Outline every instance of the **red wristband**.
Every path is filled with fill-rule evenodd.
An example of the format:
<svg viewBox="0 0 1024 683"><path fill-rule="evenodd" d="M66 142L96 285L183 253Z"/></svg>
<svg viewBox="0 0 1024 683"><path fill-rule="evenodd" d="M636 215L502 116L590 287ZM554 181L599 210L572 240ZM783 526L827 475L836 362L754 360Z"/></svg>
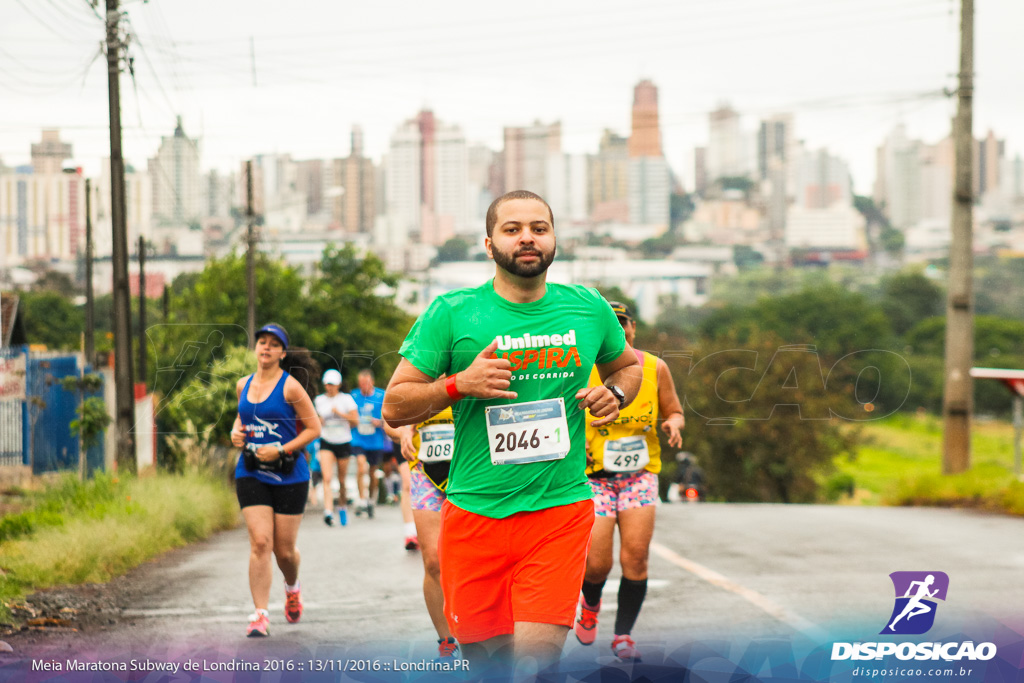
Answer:
<svg viewBox="0 0 1024 683"><path fill-rule="evenodd" d="M458 390L456 386L456 377L457 373L447 376L445 383L445 388L449 397L455 401L460 400L463 396Z"/></svg>

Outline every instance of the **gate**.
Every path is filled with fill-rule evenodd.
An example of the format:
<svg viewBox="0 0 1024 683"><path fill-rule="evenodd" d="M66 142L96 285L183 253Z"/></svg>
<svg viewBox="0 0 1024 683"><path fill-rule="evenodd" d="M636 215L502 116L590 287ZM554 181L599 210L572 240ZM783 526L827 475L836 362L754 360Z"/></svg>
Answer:
<svg viewBox="0 0 1024 683"><path fill-rule="evenodd" d="M0 353L0 467L9 466L28 465L29 459L27 421L28 416L26 402L26 354L21 348L1 348Z"/></svg>

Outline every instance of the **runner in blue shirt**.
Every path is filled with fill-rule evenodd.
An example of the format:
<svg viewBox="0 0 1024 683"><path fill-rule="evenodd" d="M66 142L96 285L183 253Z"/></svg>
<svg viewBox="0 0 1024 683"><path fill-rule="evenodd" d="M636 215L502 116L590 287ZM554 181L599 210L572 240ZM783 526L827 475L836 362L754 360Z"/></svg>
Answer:
<svg viewBox="0 0 1024 683"><path fill-rule="evenodd" d="M235 470L236 492L250 539L249 581L255 609L247 629L247 637L269 636L268 604L273 572L270 558L275 557L285 579L285 616L289 623L298 622L303 612L298 575L300 560L296 539L307 497L310 475L303 449L320 435L321 426L312 401L319 369L304 349L290 349L287 332L279 325L271 323L258 330L255 346L257 371L237 381L238 411L231 433L232 444L242 449ZM304 387L297 376L313 385Z"/></svg>
<svg viewBox="0 0 1024 683"><path fill-rule="evenodd" d="M357 457L357 482L360 500L356 512L357 516L366 511L368 518L373 518L378 484L375 471L382 462L385 436L383 428L382 407L385 391L374 386L374 376L372 370L364 369L358 373L358 389L351 394L357 406L359 421L352 435L352 451ZM370 491L367 496L367 485Z"/></svg>

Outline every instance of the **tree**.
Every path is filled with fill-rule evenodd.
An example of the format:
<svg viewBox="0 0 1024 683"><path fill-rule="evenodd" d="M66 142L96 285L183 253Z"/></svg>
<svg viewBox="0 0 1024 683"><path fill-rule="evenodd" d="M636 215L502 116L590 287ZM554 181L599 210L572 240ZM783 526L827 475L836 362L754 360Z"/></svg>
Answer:
<svg viewBox="0 0 1024 683"><path fill-rule="evenodd" d="M831 470L835 456L854 453L856 442L853 430L840 429L842 419L858 419L866 414L852 397L855 366L846 371L841 363L833 365L832 359L799 349L786 349L786 341L776 336L755 332L742 341L729 335L703 341L695 350L692 364L670 363L677 387L682 388L687 416L686 441L706 472L710 496L730 501L811 502L819 499L818 481Z"/></svg>
<svg viewBox="0 0 1024 683"><path fill-rule="evenodd" d="M438 249L437 260L440 262L448 262L463 261L467 260L470 244L460 237L453 237L448 240Z"/></svg>
<svg viewBox="0 0 1024 683"><path fill-rule="evenodd" d="M753 336L755 331L772 332L789 344L813 344L822 352L838 356L867 349L891 348L893 344L891 327L881 307L868 301L866 297L831 284L825 284L816 288L808 288L794 294L772 297L763 296L750 306L730 305L716 311L700 326L703 337L714 338L729 333L734 334L741 343Z"/></svg>
<svg viewBox="0 0 1024 683"><path fill-rule="evenodd" d="M32 286L32 290L38 292L55 292L67 298L73 297L77 292L71 277L61 272L48 269L39 274Z"/></svg>
<svg viewBox="0 0 1024 683"><path fill-rule="evenodd" d="M24 322L26 338L30 344L43 344L52 349L69 350L76 350L80 348L82 332L84 328L84 314L69 298L55 291L20 292L19 314Z"/></svg>
<svg viewBox="0 0 1024 683"><path fill-rule="evenodd" d="M273 321L287 328L293 345L307 347L323 368L342 368L345 373L373 365L380 377L389 377L397 363L397 351L413 320L394 304L392 289L398 282L374 255L359 256L351 246L326 248L316 277L306 279L298 269L258 253L256 265L256 288L258 325ZM245 316L247 297L244 256L235 254L210 261L202 272L172 284L170 325L155 325L150 332L156 367L151 375L157 390L169 397L197 375L222 361L228 348L235 346L246 347Z"/></svg>
<svg viewBox="0 0 1024 683"><path fill-rule="evenodd" d="M684 193L670 195L670 222L671 230L676 230L691 217L696 208L694 200L694 195Z"/></svg>
<svg viewBox="0 0 1024 683"><path fill-rule="evenodd" d="M883 296L881 305L895 333L902 336L922 320L942 314L945 306L945 297L941 288L920 272L904 272L883 279L881 286Z"/></svg>
<svg viewBox="0 0 1024 683"><path fill-rule="evenodd" d="M228 346L205 369L184 381L175 393L161 402L157 414L159 431L169 445L181 442L184 435L199 436L198 432L209 436L204 442L230 445L230 431L238 408L236 384L239 379L255 370L255 360L246 348L241 346ZM163 459L162 465L173 470L180 469L188 453L171 447Z"/></svg>
<svg viewBox="0 0 1024 683"><path fill-rule="evenodd" d="M1020 294L1024 289L1024 258L1007 258L979 257L976 263L974 288L976 313L994 315L1009 319L1024 320L1024 308L1021 304Z"/></svg>

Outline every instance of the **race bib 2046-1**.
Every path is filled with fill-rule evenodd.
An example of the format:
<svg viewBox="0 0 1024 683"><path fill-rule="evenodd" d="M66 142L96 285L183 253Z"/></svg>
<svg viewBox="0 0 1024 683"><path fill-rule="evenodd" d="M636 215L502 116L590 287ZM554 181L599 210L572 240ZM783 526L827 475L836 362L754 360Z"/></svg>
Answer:
<svg viewBox="0 0 1024 683"><path fill-rule="evenodd" d="M563 398L556 398L485 408L485 415L491 460L494 465L518 464L563 459L570 450L570 441Z"/></svg>

